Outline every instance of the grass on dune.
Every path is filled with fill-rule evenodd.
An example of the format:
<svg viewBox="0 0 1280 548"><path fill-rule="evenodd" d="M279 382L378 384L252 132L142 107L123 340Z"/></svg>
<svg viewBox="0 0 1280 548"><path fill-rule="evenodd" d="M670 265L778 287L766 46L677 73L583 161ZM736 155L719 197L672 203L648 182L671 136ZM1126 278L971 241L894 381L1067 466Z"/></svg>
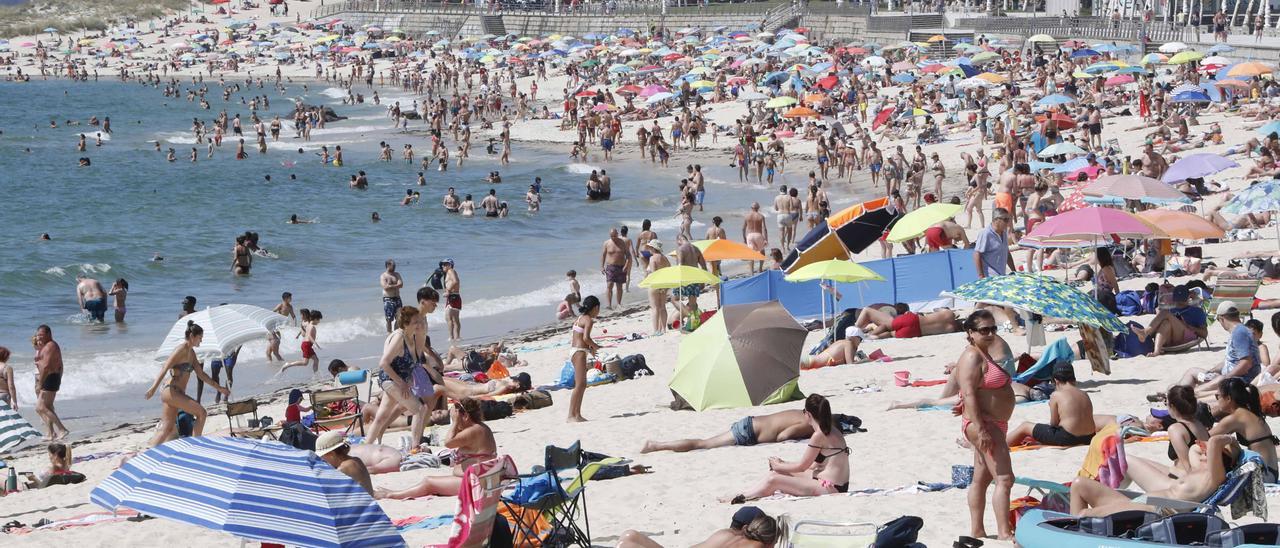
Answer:
<svg viewBox="0 0 1280 548"><path fill-rule="evenodd" d="M103 30L115 23L122 23L128 20L142 21L191 7L192 2L187 0L33 0L28 3L9 6L0 6L0 36L5 37L40 34L43 29L53 27L64 33Z"/></svg>

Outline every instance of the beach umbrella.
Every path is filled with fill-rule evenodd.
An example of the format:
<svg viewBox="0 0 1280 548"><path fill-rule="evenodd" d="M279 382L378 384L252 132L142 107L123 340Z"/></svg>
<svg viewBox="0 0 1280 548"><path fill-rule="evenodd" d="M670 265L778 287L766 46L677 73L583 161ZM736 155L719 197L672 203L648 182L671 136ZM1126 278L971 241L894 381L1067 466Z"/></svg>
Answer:
<svg viewBox="0 0 1280 548"><path fill-rule="evenodd" d="M1155 52L1146 54L1146 55L1140 59L1141 64L1146 65L1158 64L1163 63L1168 60L1167 56Z"/></svg>
<svg viewBox="0 0 1280 548"><path fill-rule="evenodd" d="M1231 168L1239 167L1239 163L1214 153L1197 153L1182 158L1173 163L1160 179L1167 183L1174 183L1188 179L1206 177ZM1279 127L1280 122L1273 122Z"/></svg>
<svg viewBox="0 0 1280 548"><path fill-rule="evenodd" d="M649 96L646 100L646 105L656 104L662 101L670 99L676 96L672 93L668 92L662 92Z"/></svg>
<svg viewBox="0 0 1280 548"><path fill-rule="evenodd" d="M1118 209L1103 207L1086 207L1053 216L1038 224L1028 235L1040 238L1100 238L1114 236L1125 238L1148 238L1162 235L1132 214Z"/></svg>
<svg viewBox="0 0 1280 548"><path fill-rule="evenodd" d="M1048 158L1060 155L1072 155L1085 154L1085 151L1076 145L1069 142L1062 142L1050 145L1041 150L1038 155L1041 158Z"/></svg>
<svg viewBox="0 0 1280 548"><path fill-rule="evenodd" d="M238 304L228 304L201 310L180 318L173 326L155 354L155 361L165 361L183 341L188 322L194 322L203 329L203 341L195 350L198 355L216 357L228 355L237 348L248 342L261 339L287 321L286 317L266 309L252 305Z"/></svg>
<svg viewBox="0 0 1280 548"><path fill-rule="evenodd" d="M190 437L171 441L131 458L89 493L90 502L112 511L122 506L155 516L224 532L249 541L315 547L377 546L406 546L393 524L368 493L345 474L334 469L315 454L274 441L226 437Z"/></svg>
<svg viewBox="0 0 1280 548"><path fill-rule="evenodd" d="M1027 39L1027 43L1053 43L1057 41L1051 36L1047 34L1037 34Z"/></svg>
<svg viewBox="0 0 1280 548"><path fill-rule="evenodd" d="M1262 126L1256 130L1257 134L1263 137L1268 136L1273 133L1280 133L1280 120L1274 120Z"/></svg>
<svg viewBox="0 0 1280 548"><path fill-rule="evenodd" d="M726 239L709 239L692 242L694 246L700 250L705 260L710 261L739 260L760 261L767 260L764 255L742 243Z"/></svg>
<svg viewBox="0 0 1280 548"><path fill-rule="evenodd" d="M880 56L876 56L872 55L874 56L869 56L864 59L863 63L869 66L874 67L884 66L887 62L886 59Z"/></svg>
<svg viewBox="0 0 1280 548"><path fill-rule="evenodd" d="M907 84L911 83L915 81L915 77L911 74L907 72L902 72L894 75L891 79L894 83L903 84Z"/></svg>
<svg viewBox="0 0 1280 548"><path fill-rule="evenodd" d="M1101 55L1099 52L1089 48L1085 48L1076 50L1071 53L1070 57L1074 59L1079 58L1089 57L1093 57Z"/></svg>
<svg viewBox="0 0 1280 548"><path fill-rule="evenodd" d="M1007 307L1112 331L1122 331L1127 329L1126 325L1089 295L1075 288L1044 276L1020 273L1014 273L1009 275L985 277L943 293L943 296L974 302Z"/></svg>
<svg viewBox="0 0 1280 548"><path fill-rule="evenodd" d="M807 117L816 118L820 118L821 116L818 112L811 108L803 106L798 106L789 110L782 115L785 118L802 118Z"/></svg>
<svg viewBox="0 0 1280 548"><path fill-rule="evenodd" d="M1232 66L1227 72L1227 76L1232 77L1256 77L1265 74L1272 74L1276 68L1263 62L1244 62Z"/></svg>
<svg viewBox="0 0 1280 548"><path fill-rule="evenodd" d="M1231 46L1225 43L1219 43L1209 48L1208 53L1213 54L1225 53L1234 51L1234 47Z"/></svg>
<svg viewBox="0 0 1280 548"><path fill-rule="evenodd" d="M1134 77L1129 74L1122 74L1107 78L1104 83L1106 87L1114 87L1131 83L1135 81Z"/></svg>
<svg viewBox="0 0 1280 548"><path fill-rule="evenodd" d="M1081 190L1087 196L1105 197L1109 196L1131 200L1141 200L1151 202L1186 202L1190 201L1182 192L1165 183L1160 180L1135 174L1129 175L1111 175L1100 177L1093 183Z"/></svg>
<svg viewBox="0 0 1280 548"><path fill-rule="evenodd" d="M991 84L1003 84L1009 80L1006 76L990 72L985 72L973 77L979 80L987 82Z"/></svg>
<svg viewBox="0 0 1280 548"><path fill-rule="evenodd" d="M1075 98L1061 94L1052 94L1044 97L1037 101L1035 105L1042 106L1053 106L1077 102Z"/></svg>
<svg viewBox="0 0 1280 548"><path fill-rule="evenodd" d="M938 223L954 217L964 208L960 204L934 203L917 209L898 219L886 239L890 242L897 243L915 238L922 234L930 227Z"/></svg>
<svg viewBox="0 0 1280 548"><path fill-rule="evenodd" d="M58 32L58 29L53 27L47 27L42 30L42 32L47 33L54 33Z"/></svg>
<svg viewBox="0 0 1280 548"><path fill-rule="evenodd" d="M1178 210L1160 209L1150 209L1138 213L1137 216L1144 221L1152 225L1172 238L1194 240L1223 237L1225 232L1222 228L1200 216Z"/></svg>
<svg viewBox="0 0 1280 548"><path fill-rule="evenodd" d="M1174 95L1172 102L1175 103L1208 103L1212 101L1206 92L1198 90L1199 91L1187 91Z"/></svg>
<svg viewBox="0 0 1280 548"><path fill-rule="evenodd" d="M678 361L668 386L695 410L738 408L794 401L803 397L798 388L799 362L807 332L778 301L727 305L680 342Z"/></svg>
<svg viewBox="0 0 1280 548"><path fill-rule="evenodd" d="M1231 61L1222 56L1214 56L1206 57L1201 60L1201 65L1206 67L1210 65L1223 66L1232 65Z"/></svg>
<svg viewBox="0 0 1280 548"><path fill-rule="evenodd" d="M709 272L692 266L684 265L677 265L660 269L648 275L639 283L640 287L659 289L669 289L698 284L709 285L716 285L722 282L720 278Z"/></svg>
<svg viewBox="0 0 1280 548"><path fill-rule="evenodd" d="M809 264L830 259L849 259L851 255L859 253L877 241L901 216L893 207L888 197L883 197L852 205L832 215L812 229L802 238L797 241L794 248L783 261L784 270L790 273Z"/></svg>
<svg viewBox="0 0 1280 548"><path fill-rule="evenodd" d="M833 259L809 264L784 277L785 281L796 282L802 282L816 280L824 280L845 283L853 283L872 280L883 281L883 276L860 264L848 260Z"/></svg>
<svg viewBox="0 0 1280 548"><path fill-rule="evenodd" d="M872 127L873 131L885 123L892 115L895 109L891 107L890 108L886 108L880 111L873 120Z"/></svg>
<svg viewBox="0 0 1280 548"><path fill-rule="evenodd" d="M737 97L737 101L742 102L746 102L765 101L769 99L769 96L756 91L741 91Z"/></svg>
<svg viewBox="0 0 1280 548"><path fill-rule="evenodd" d="M771 98L765 105L766 108L774 109L788 107L796 104L797 101L794 97L786 96Z"/></svg>
<svg viewBox="0 0 1280 548"><path fill-rule="evenodd" d="M970 58L971 64L979 64L996 59L1000 59L1000 55L994 52L989 51L985 51L976 54Z"/></svg>
<svg viewBox="0 0 1280 548"><path fill-rule="evenodd" d="M6 402L0 399L0 454L10 453L20 449L33 440L41 438L42 434L38 431Z"/></svg>
<svg viewBox="0 0 1280 548"><path fill-rule="evenodd" d="M1168 60L1168 64L1178 65L1201 60L1206 56L1203 53L1189 50L1187 51L1181 51Z"/></svg>
<svg viewBox="0 0 1280 548"><path fill-rule="evenodd" d="M1184 50L1188 49L1188 45L1182 42L1175 41L1163 44L1157 49L1162 53L1171 54L1175 54Z"/></svg>
<svg viewBox="0 0 1280 548"><path fill-rule="evenodd" d="M1226 213L1240 215L1276 211L1280 210L1280 180L1274 179L1252 185L1237 193L1221 210Z"/></svg>

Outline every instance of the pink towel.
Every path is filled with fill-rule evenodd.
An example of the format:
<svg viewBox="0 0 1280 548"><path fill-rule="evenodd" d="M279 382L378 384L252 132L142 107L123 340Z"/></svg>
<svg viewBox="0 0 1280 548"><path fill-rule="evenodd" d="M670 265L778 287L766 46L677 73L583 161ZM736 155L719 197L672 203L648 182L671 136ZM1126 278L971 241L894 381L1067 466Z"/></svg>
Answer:
<svg viewBox="0 0 1280 548"><path fill-rule="evenodd" d="M1100 466L1098 472L1098 482L1113 488L1118 488L1123 481L1127 472L1127 461L1125 457L1123 440L1116 434L1103 441L1102 449L1104 461Z"/></svg>

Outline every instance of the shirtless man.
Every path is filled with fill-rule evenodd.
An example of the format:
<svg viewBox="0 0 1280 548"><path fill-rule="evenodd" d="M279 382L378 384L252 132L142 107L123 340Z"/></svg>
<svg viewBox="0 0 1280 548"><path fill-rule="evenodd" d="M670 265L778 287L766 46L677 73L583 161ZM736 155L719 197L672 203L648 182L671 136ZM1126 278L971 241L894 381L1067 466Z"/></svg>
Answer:
<svg viewBox="0 0 1280 548"><path fill-rule="evenodd" d="M77 275L77 296L80 307L90 316L91 321L105 322L105 313L107 308L106 293L98 280L82 275Z"/></svg>
<svg viewBox="0 0 1280 548"><path fill-rule="evenodd" d="M36 386L36 412L44 422L46 427L45 441L63 439L70 433L57 415L54 406L54 401L61 384L64 369L60 346L53 340L50 326L40 325L37 329L35 336L36 355L35 360L37 371Z"/></svg>
<svg viewBox="0 0 1280 548"><path fill-rule="evenodd" d="M458 213L460 206L460 202L454 187L449 187L446 194L441 203L448 213Z"/></svg>
<svg viewBox="0 0 1280 548"><path fill-rule="evenodd" d="M1189 455L1191 470L1176 475L1170 467L1139 457L1129 455L1127 474L1148 496L1190 501L1203 500L1218 489L1225 481L1229 472L1235 468L1240 455L1240 448L1236 440L1229 435L1215 435L1206 442L1198 442L1192 446ZM1137 503L1116 490L1092 479L1078 477L1073 480L1070 490L1072 515L1087 517L1100 517L1127 510L1158 511L1154 506Z"/></svg>
<svg viewBox="0 0 1280 548"><path fill-rule="evenodd" d="M446 319L450 341L461 341L460 311L463 305L460 293L460 278L456 271L455 264L452 259L446 259L440 263L445 272L444 281L444 288L446 300Z"/></svg>
<svg viewBox="0 0 1280 548"><path fill-rule="evenodd" d="M627 242L619 236L618 228L610 229L609 239L604 242L601 258L601 271L605 278L607 287L606 294L606 305L607 309L613 309L615 301L620 308L626 277L626 273L631 268L632 254ZM616 302L614 297L616 289Z"/></svg>
<svg viewBox="0 0 1280 548"><path fill-rule="evenodd" d="M744 242L755 251L763 253L768 245L767 223L765 217L759 211L761 205L757 202L753 202L750 210L744 217L742 232ZM750 272L753 274L764 269L764 261L749 261Z"/></svg>
<svg viewBox="0 0 1280 548"><path fill-rule="evenodd" d="M499 202L496 196L496 190L491 188L487 196L482 201L480 205L486 212L486 217L498 217L498 208Z"/></svg>
<svg viewBox="0 0 1280 548"><path fill-rule="evenodd" d="M382 289L382 300L387 332L391 333L393 323L397 313L403 305L399 290L403 287L403 281L401 276L396 270L395 260L389 259L384 262L386 270L380 276L379 282Z"/></svg>
<svg viewBox="0 0 1280 548"><path fill-rule="evenodd" d="M762 416L748 416L734 423L728 431L709 438L701 439L684 439L669 441L645 440L641 453L668 451L680 453L701 449L735 446L746 446L809 439L814 433L802 409L782 411ZM838 427L849 420L847 416L837 414L832 417Z"/></svg>
<svg viewBox="0 0 1280 548"><path fill-rule="evenodd" d="M700 212L704 211L703 206L705 195L705 178L700 164L692 166L692 172L690 175L690 181L695 187L695 198Z"/></svg>
<svg viewBox="0 0 1280 548"><path fill-rule="evenodd" d="M791 209L791 202L786 185L780 186L780 193L775 199L773 205L780 233L781 245L785 251L789 246L794 226L794 220Z"/></svg>
<svg viewBox="0 0 1280 548"><path fill-rule="evenodd" d="M930 251L937 251L944 248L954 248L957 241L962 242L964 248L969 247L970 242L963 228L952 220L945 220L925 230L924 237Z"/></svg>
<svg viewBox="0 0 1280 548"><path fill-rule="evenodd" d="M1023 445L1024 440L1029 437L1039 444L1051 446L1069 447L1089 444L1097 430L1094 420L1093 407L1090 397L1077 387L1074 369L1070 363L1059 363L1054 366L1052 377L1055 389L1049 399L1050 419L1048 424L1039 424L1025 422L1010 430L1006 437L1008 446L1013 447Z"/></svg>

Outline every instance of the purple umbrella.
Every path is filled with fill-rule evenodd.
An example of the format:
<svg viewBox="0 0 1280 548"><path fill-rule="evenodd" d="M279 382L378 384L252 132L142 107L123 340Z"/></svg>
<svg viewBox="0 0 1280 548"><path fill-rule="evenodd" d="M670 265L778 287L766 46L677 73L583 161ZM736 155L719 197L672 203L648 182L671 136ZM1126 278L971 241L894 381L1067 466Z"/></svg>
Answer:
<svg viewBox="0 0 1280 548"><path fill-rule="evenodd" d="M1191 178L1206 177L1230 168L1239 167L1237 162L1212 153L1197 153L1185 157L1178 160L1166 171L1161 180L1167 183L1176 183Z"/></svg>

